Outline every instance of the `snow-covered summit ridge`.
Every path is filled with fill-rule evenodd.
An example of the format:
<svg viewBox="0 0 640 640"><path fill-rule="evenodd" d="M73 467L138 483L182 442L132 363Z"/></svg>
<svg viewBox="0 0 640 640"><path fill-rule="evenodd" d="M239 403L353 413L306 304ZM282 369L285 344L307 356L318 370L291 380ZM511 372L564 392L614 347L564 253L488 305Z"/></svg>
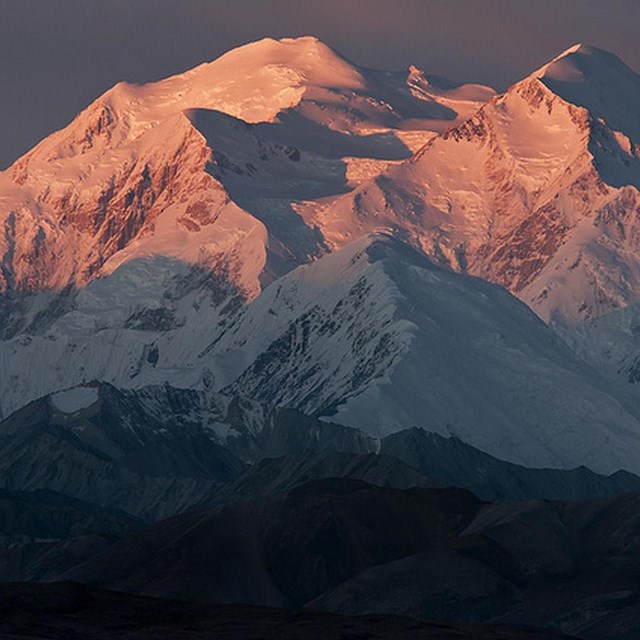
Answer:
<svg viewBox="0 0 640 640"><path fill-rule="evenodd" d="M357 117L377 115L378 120L384 119L384 111L392 115L400 95L393 96L390 85L405 82L412 90L405 89L408 104L413 96L415 116L434 120L434 126L440 128L437 110L458 107L461 116L494 95L490 88L479 85L454 85L444 82L442 88L432 87L425 75L414 67L410 72L376 72L355 66L317 38L307 35L299 38L265 39L236 48L213 61L202 64L188 71L156 82L140 85L122 82L115 85L86 109L66 128L36 146L38 157L54 160L84 152L96 146L116 147L134 140L169 117L188 109L201 108L214 109L249 122L269 122L277 118L278 114L305 101L333 106L332 126L338 128L357 124ZM354 121L353 115L339 113L349 107L348 100L359 97L363 98L361 105L371 113L359 114ZM455 120L458 115L454 110L447 120Z"/></svg>
<svg viewBox="0 0 640 640"><path fill-rule="evenodd" d="M374 71L356 67L314 37L253 42L184 73L145 85L120 83L101 96L66 127L48 137L0 175L0 254L4 256L0 279L0 291L30 292L85 285L133 260L162 255L228 279L248 297L256 295L266 274L267 280L323 252L323 241L313 229L289 233L297 218L292 211L292 198L301 195L295 188L273 197L270 189L293 169L303 167L304 180L314 194L339 193L407 156L427 139L463 118L494 94L488 87L431 83L424 73ZM222 113L244 124L273 124L276 134L259 137L267 130L236 127L232 159L224 149L229 123L213 115ZM246 190L227 183L239 176L254 185L252 192L260 192L259 202L235 198ZM189 116L195 111L205 115L196 121ZM328 159L322 154L328 149L334 150ZM309 236L300 243L298 234Z"/></svg>

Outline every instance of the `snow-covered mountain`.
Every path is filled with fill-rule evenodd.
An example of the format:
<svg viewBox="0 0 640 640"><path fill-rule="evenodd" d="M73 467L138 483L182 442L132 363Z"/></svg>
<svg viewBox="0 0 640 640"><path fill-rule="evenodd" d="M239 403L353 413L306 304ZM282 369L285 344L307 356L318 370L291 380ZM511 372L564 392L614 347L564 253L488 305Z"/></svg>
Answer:
<svg viewBox="0 0 640 640"><path fill-rule="evenodd" d="M639 351L633 303L640 303L640 262L635 220L640 182L640 119L632 108L640 96L640 77L612 55L586 46L573 47L499 96L485 86L453 84L412 68L403 73L375 71L355 66L314 38L257 41L180 75L141 87L121 83L99 98L64 129L51 135L0 175L0 417L45 394L97 380L132 388L161 383L240 396L325 417L380 435L415 425L459 438L504 459L528 465L567 467L584 464L600 471L640 470L640 401L610 385L601 374L620 371L631 380ZM504 286L563 334L579 356L508 292L473 276ZM579 358L584 356L603 370L598 373Z"/></svg>
<svg viewBox="0 0 640 640"><path fill-rule="evenodd" d="M603 472L640 469L640 428L636 414L616 399L606 382L571 352L559 338L523 304L498 286L435 266L424 255L391 236L367 236L279 279L254 300L202 355L213 387L327 417L376 435L384 435L414 425L444 435L452 435L502 459L529 466L574 467L582 464Z"/></svg>
<svg viewBox="0 0 640 640"><path fill-rule="evenodd" d="M32 388L64 387L101 377L134 387L171 379L174 385L207 389L325 417L378 436L413 426L456 437L502 459L531 466L571 468L582 464L599 471L640 470L640 427L635 406L620 400L606 382L583 362L530 310L501 287L436 266L419 251L391 236L372 235L289 273L271 284L254 301L229 315L224 324L211 327L189 324L173 329L154 327L98 331L95 337L60 338L58 334L78 311L71 312L54 323L52 333L10 341L15 354L6 361L5 371ZM19 383L3 389L7 403L18 404L25 391ZM171 406L164 401L154 413L172 415ZM123 365L139 357L141 361L135 370L122 369ZM152 348L136 340L139 336L154 340ZM42 361L55 363L49 370L37 368ZM191 402L200 407L200 396L194 392ZM107 283L98 280L88 290Z"/></svg>
<svg viewBox="0 0 640 640"><path fill-rule="evenodd" d="M479 109L471 118L429 141L414 157L337 199L309 205L302 214L308 221L319 225L328 243L334 246L361 233L363 229L390 229L407 234L427 253L450 267L500 283L516 294L548 322L576 324L638 300L640 288L639 250L634 213L638 207L640 122L636 107L640 102L640 77L613 55L581 44L568 50Z"/></svg>
<svg viewBox="0 0 640 640"><path fill-rule="evenodd" d="M384 230L402 234L443 265L502 284L529 305L544 320L552 323L583 356L613 377L622 374L622 381L635 379L640 345L636 332L638 311L618 312L640 301L640 256L637 226L640 179L640 76L612 54L586 45L576 45L484 105L472 117L427 142L414 156L356 187L352 192L305 204L297 209L310 226L319 226L329 247L338 247L367 231Z"/></svg>
<svg viewBox="0 0 640 640"><path fill-rule="evenodd" d="M96 379L138 384L142 370L176 364L197 354L237 308L258 294L264 283L327 250L319 231L306 225L294 210L291 202L346 191L361 180L406 157L427 138L467 116L494 93L489 88L472 85L457 86L414 69L402 73L374 71L356 67L314 38L257 41L174 78L143 86L119 84L98 99L64 129L51 135L0 176L0 333L5 340L0 346L0 365L7 382L0 392L0 415L53 390ZM174 341L172 330L188 338ZM158 341L172 343L163 347L158 357Z"/></svg>
<svg viewBox="0 0 640 640"><path fill-rule="evenodd" d="M455 86L429 77L414 68L403 74L371 71L353 66L315 38L274 40L268 39L241 47L213 62L159 82L141 86L120 83L101 96L64 129L49 136L0 176L3 233L0 242L3 259L0 291L7 294L81 286L137 258L160 255L220 273L249 296L256 294L270 251L285 258L298 247L278 244L279 218L287 217L285 202L293 197L305 197L308 189L297 190L298 183L317 182L308 188L322 194L343 190L362 173L376 172L369 165L408 157L417 144L464 117L492 95L491 89L477 86ZM236 203L225 184L225 176L265 183L272 192L275 178L289 183L276 194L276 211L269 219ZM307 248L306 259L323 244L318 240ZM269 123L256 128L246 123Z"/></svg>

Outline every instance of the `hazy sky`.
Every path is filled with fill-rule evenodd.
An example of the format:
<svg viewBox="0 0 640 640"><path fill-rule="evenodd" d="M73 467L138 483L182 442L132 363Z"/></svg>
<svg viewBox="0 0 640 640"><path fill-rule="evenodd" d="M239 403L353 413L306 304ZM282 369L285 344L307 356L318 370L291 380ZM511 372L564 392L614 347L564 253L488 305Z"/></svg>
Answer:
<svg viewBox="0 0 640 640"><path fill-rule="evenodd" d="M575 42L587 42L614 52L640 71L640 0L0 0L0 169L50 132L65 125L82 108L118 80L141 82L158 79L212 59L231 48L265 36L316 35L350 59L365 66L394 69L405 68L412 63L428 71L456 80L483 82L501 90Z"/></svg>

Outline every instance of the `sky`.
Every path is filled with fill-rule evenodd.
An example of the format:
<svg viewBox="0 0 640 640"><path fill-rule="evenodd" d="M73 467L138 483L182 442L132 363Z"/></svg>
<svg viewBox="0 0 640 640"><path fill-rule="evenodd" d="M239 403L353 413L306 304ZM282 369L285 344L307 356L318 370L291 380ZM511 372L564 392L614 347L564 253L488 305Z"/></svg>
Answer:
<svg viewBox="0 0 640 640"><path fill-rule="evenodd" d="M374 68L401 69L413 64L433 74L446 76L453 80L488 84L501 91L576 42L585 42L612 51L640 72L640 0L0 0L0 170L52 131L64 126L85 106L118 81L145 82L162 78L216 58L227 50L262 37L315 35L357 64Z"/></svg>

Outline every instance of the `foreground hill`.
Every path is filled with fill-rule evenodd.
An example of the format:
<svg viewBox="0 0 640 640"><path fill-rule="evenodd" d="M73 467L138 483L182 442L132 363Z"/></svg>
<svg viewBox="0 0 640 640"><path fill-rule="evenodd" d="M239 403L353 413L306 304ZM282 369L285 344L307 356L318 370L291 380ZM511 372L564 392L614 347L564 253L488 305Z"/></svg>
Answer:
<svg viewBox="0 0 640 640"><path fill-rule="evenodd" d="M140 594L194 600L285 606L301 606L355 615L378 614L407 615L420 618L472 622L495 621L555 628L585 638L631 639L637 631L637 585L640 557L636 542L639 529L638 494L575 502L531 501L488 504L463 491L447 489L383 489L353 480L330 479L312 482L280 495L182 515L155 525L124 540L61 576L98 586Z"/></svg>
<svg viewBox="0 0 640 640"><path fill-rule="evenodd" d="M44 489L33 491L10 491L0 488L0 575L3 581L45 581L103 551L115 542L143 526L143 522L119 510L101 508L93 503L78 500L56 492Z"/></svg>
<svg viewBox="0 0 640 640"><path fill-rule="evenodd" d="M116 636L125 640L137 640L163 638L170 640L191 640L214 637L223 640L258 640L274 637L290 640L345 640L364 637L372 639L393 637L404 640L558 640L569 637L550 632L529 630L503 625L454 625L424 622L396 616L365 616L351 617L300 609L273 609L236 605L196 604L140 597L86 587L71 581L44 585L0 584L0 633L8 640L23 638L42 638L61 637L80 640L88 637L107 640Z"/></svg>

